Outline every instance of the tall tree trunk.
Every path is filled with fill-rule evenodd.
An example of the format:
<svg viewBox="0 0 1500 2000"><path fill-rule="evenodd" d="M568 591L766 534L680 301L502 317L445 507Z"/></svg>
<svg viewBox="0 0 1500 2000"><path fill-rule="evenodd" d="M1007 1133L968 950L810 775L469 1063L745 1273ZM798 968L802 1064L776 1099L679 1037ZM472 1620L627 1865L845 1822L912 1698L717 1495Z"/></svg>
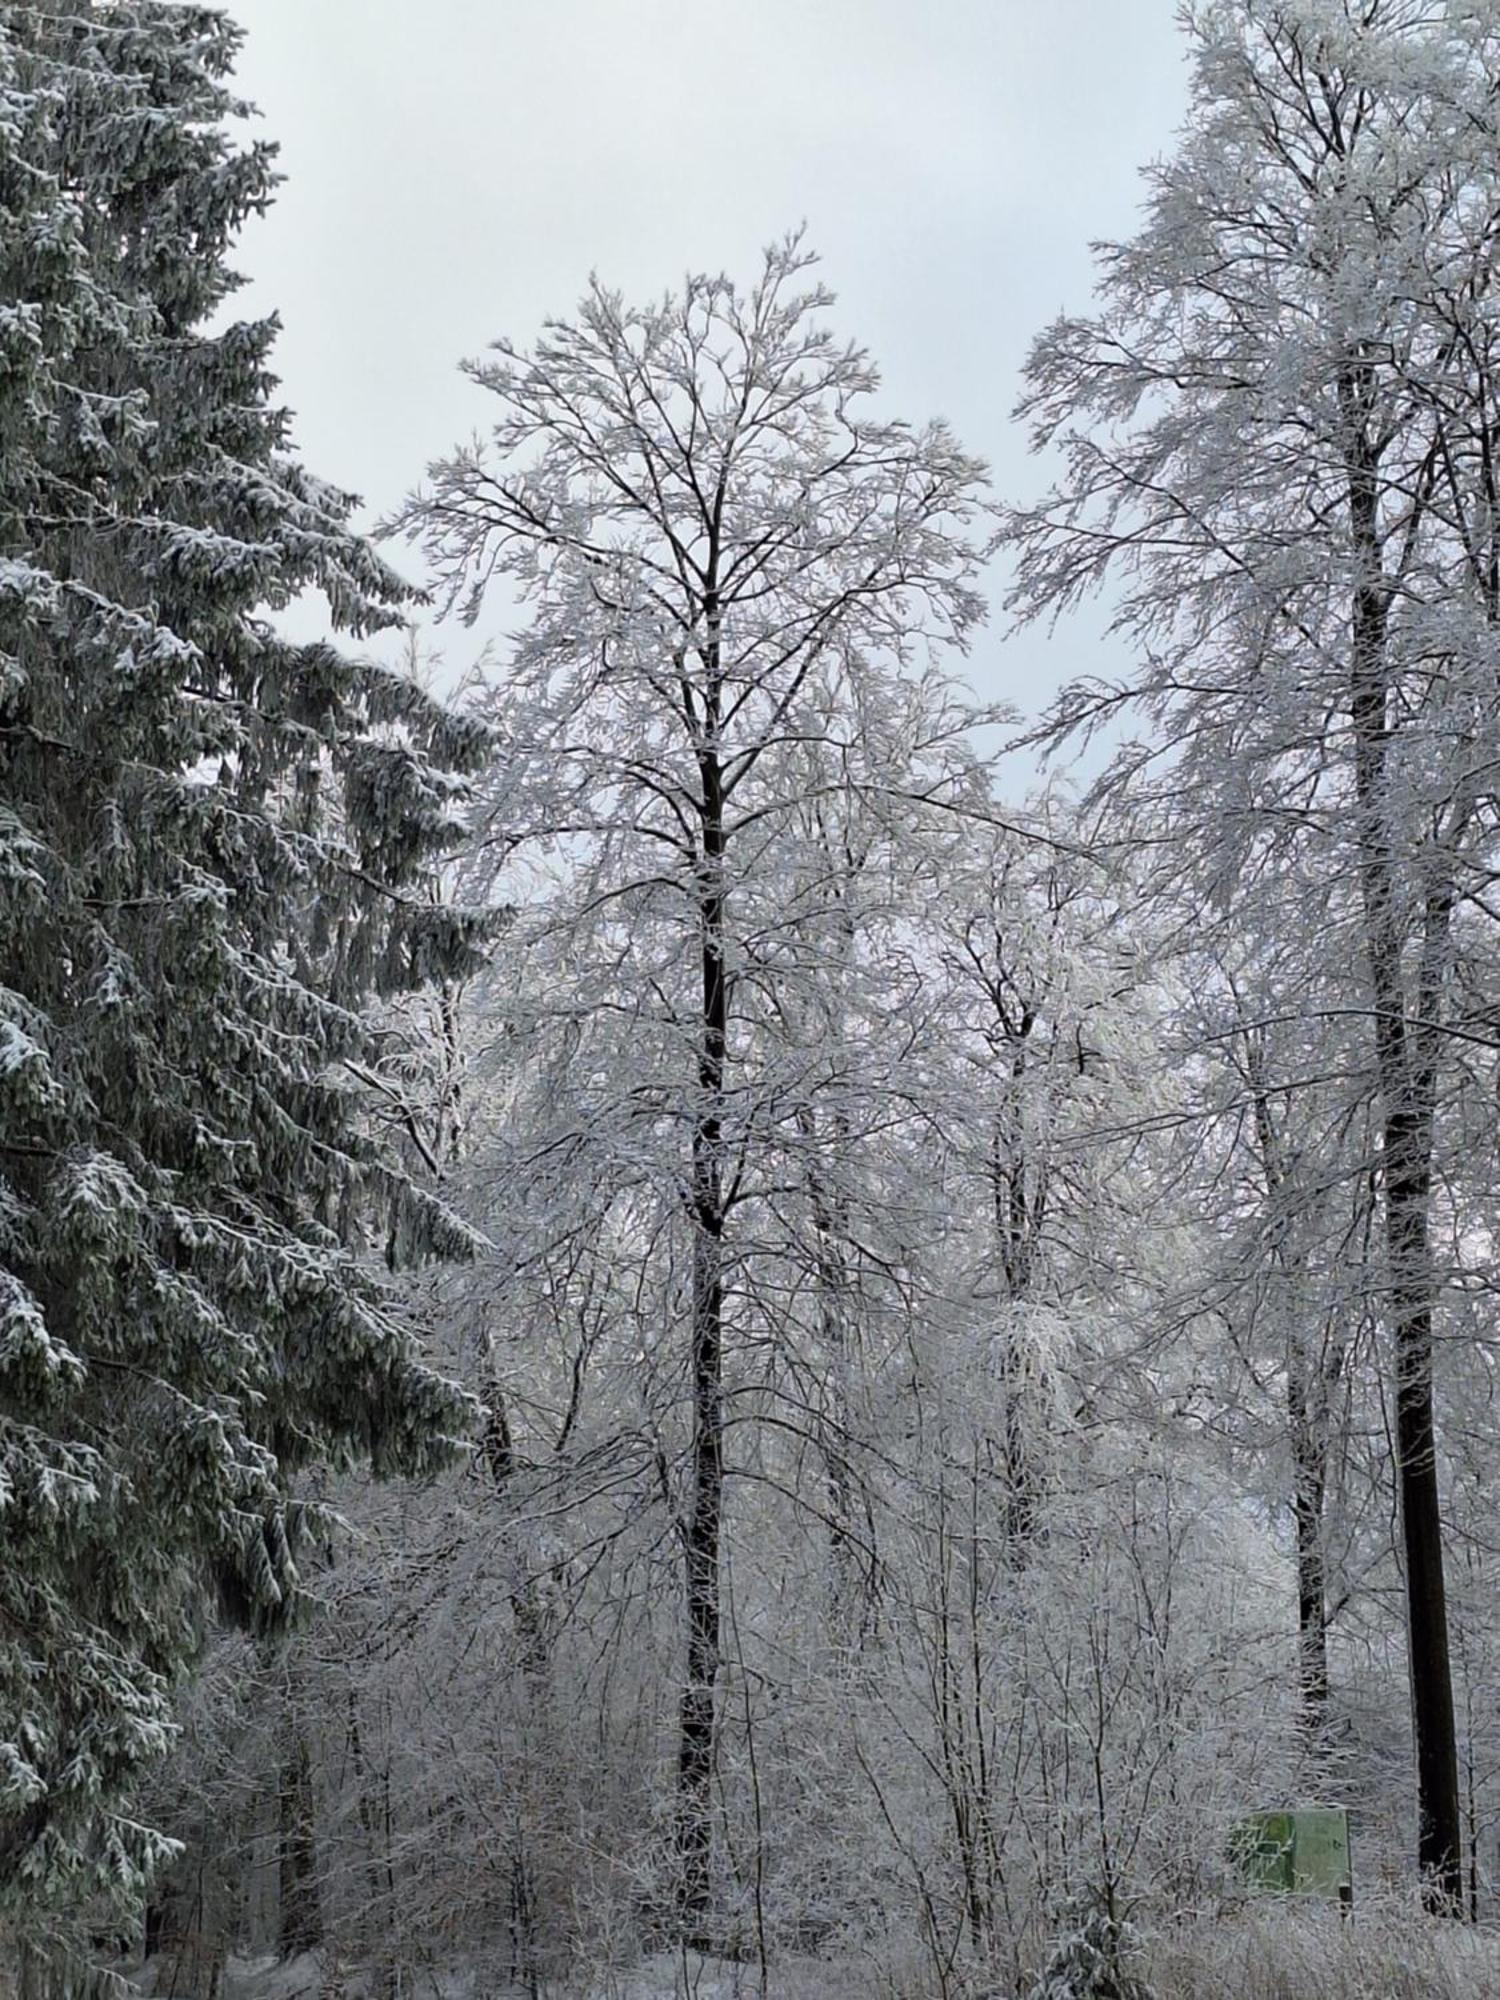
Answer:
<svg viewBox="0 0 1500 2000"><path fill-rule="evenodd" d="M528 1832L538 1825L535 1773L539 1757L545 1762L547 1751L533 1748L518 1759L510 1784L514 1804L509 1875L511 1982L534 1996L539 1980L535 1915L536 1895ZM553 1635L546 1604L524 1545L507 1551L512 1570L509 1599L519 1651L519 1661L533 1726L544 1731L552 1694L551 1675ZM487 1368L484 1389L487 1413L482 1435L482 1451L497 1499L504 1505L516 1470L516 1456L504 1389L492 1358Z"/></svg>
<svg viewBox="0 0 1500 2000"><path fill-rule="evenodd" d="M1282 1311L1287 1315L1286 1364L1287 1427L1292 1461L1292 1510L1295 1529L1297 1593L1297 1670L1300 1719L1308 1748L1315 1753L1323 1743L1329 1693L1324 1515L1329 1453L1329 1381L1336 1378L1342 1359L1329 1368L1327 1345L1321 1358L1312 1354L1305 1323L1311 1301L1304 1259L1290 1241L1293 1208L1302 1206L1295 1189L1288 1187L1286 1160L1273 1109L1263 1039L1242 1017L1246 1073L1252 1099L1256 1139L1265 1187L1269 1261L1281 1278Z"/></svg>
<svg viewBox="0 0 1500 2000"><path fill-rule="evenodd" d="M508 1595L519 1649L519 1662L528 1691L534 1700L547 1694L551 1648L545 1605L523 1546L507 1551L513 1571ZM503 1385L492 1363L487 1369L483 1386L486 1414L481 1440L482 1453L497 1500L505 1502L515 1470L515 1451Z"/></svg>
<svg viewBox="0 0 1500 2000"><path fill-rule="evenodd" d="M1461 1885L1461 1846L1458 1774L1432 1395L1432 1319L1428 1209L1430 1186L1430 1129L1421 1117L1399 1108L1386 1116L1384 1142L1386 1232L1396 1358L1397 1462L1406 1575L1412 1705L1418 1777L1419 1861L1432 1906L1457 1909Z"/></svg>
<svg viewBox="0 0 1500 2000"><path fill-rule="evenodd" d="M1029 1366L1014 1322L1005 1333L1000 1365L1003 1390L1003 1454L1005 1477L1004 1536L1007 1555L1012 1568L1019 1573L1028 1567L1038 1531L1040 1481L1033 1429L1035 1396L1029 1393Z"/></svg>
<svg viewBox="0 0 1500 2000"><path fill-rule="evenodd" d="M863 1549L856 1517L856 1486L849 1453L849 1347L852 1298L849 1270L849 1217L847 1200L825 1174L818 1160L818 1127L814 1107L805 1104L798 1112L798 1125L807 1149L807 1188L813 1228L819 1359L823 1372L823 1406L818 1417L819 1447L824 1464L830 1556L830 1605L836 1643L863 1643L871 1628L877 1584L873 1525L866 1514L867 1539ZM833 1122L840 1158L848 1151L848 1119L840 1115Z"/></svg>
<svg viewBox="0 0 1500 2000"><path fill-rule="evenodd" d="M1028 1045L1037 1021L1037 1008L1026 1000L1009 1016L1000 980L1001 944L996 938L997 978L991 994L1003 1032L1009 1064L1002 1101L995 1115L990 1147L990 1174L995 1238L1009 1306L1000 1366L1003 1400L1003 1457L1006 1484L1005 1541L1009 1561L1017 1573L1027 1568L1039 1530L1044 1439L1036 1434L1045 1418L1020 1327L1020 1310L1031 1297L1038 1239L1046 1210L1048 1173L1045 1161L1035 1164L1029 1155L1024 1098L1028 1065Z"/></svg>
<svg viewBox="0 0 1500 2000"><path fill-rule="evenodd" d="M372 2000L392 2000L396 1989L393 1928L396 1912L382 1876L377 1807L364 1752L357 1691L352 1682L347 1691L347 1743L355 1789L357 1818L363 1840L366 1883L366 1901L363 1917L364 1946ZM389 1868L389 1854L384 1857Z"/></svg>
<svg viewBox="0 0 1500 2000"><path fill-rule="evenodd" d="M1378 492L1379 455L1370 430L1368 365L1359 360L1341 371L1339 387L1348 443L1349 500L1356 578L1352 615L1351 698L1361 890L1382 1112L1382 1189L1396 1397L1396 1467L1405 1571L1410 1687L1417 1771L1419 1854L1425 1896L1435 1910L1461 1908L1461 1818L1433 1409L1432 1342L1434 1283L1429 1236L1436 1063L1429 1027L1408 1024L1401 906L1388 786L1389 684L1387 653L1389 587L1382 568ZM1452 896L1439 881L1428 892L1423 987L1438 1001Z"/></svg>
<svg viewBox="0 0 1500 2000"><path fill-rule="evenodd" d="M1295 1527L1298 1610L1298 1692L1303 1729L1311 1749L1318 1749L1326 1726L1329 1690L1324 1509L1327 1474L1327 1441L1318 1406L1321 1385L1313 1378L1304 1342L1295 1335L1290 1344L1288 1367L1288 1416L1293 1466L1293 1508Z"/></svg>
<svg viewBox="0 0 1500 2000"><path fill-rule="evenodd" d="M316 1816L310 1753L288 1689L288 1714L284 1727L278 1803L279 1953L284 1960L321 1948L323 1940L322 1908L317 1863Z"/></svg>
<svg viewBox="0 0 1500 2000"><path fill-rule="evenodd" d="M720 1556L723 1487L724 1149L723 1121L728 1012L725 954L725 795L721 752L717 649L715 641L704 702L703 739L698 758L702 791L702 849L696 888L701 965L701 1035L691 1153L692 1292L690 1341L691 1437L688 1497L682 1525L687 1629L686 1671L680 1706L676 1837L679 1911L686 1931L701 1931L711 1902L712 1793L722 1635Z"/></svg>

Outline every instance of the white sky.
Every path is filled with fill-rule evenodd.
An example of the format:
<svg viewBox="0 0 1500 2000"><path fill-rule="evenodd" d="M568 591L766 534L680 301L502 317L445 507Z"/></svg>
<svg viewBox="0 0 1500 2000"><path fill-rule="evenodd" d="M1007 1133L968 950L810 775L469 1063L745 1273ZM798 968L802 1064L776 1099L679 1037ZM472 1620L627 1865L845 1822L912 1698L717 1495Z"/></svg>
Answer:
<svg viewBox="0 0 1500 2000"><path fill-rule="evenodd" d="M753 275L761 246L804 220L838 300L831 322L873 352L893 415L949 418L966 447L989 459L998 491L1022 497L1041 482L1010 413L1030 336L1058 310L1088 305L1091 240L1131 233L1141 196L1135 169L1169 148L1184 105L1184 68L1170 0L603 0L228 0L247 33L238 87L258 104L288 179L269 218L250 225L237 260L252 280L236 309L281 311L280 375L311 468L365 495L373 519L420 479L428 461L488 422L487 399L454 366L502 332L526 342L544 317L568 312L592 269L630 295L655 295L692 268ZM998 605L967 666L979 694L1034 712L1063 678L1104 665L1093 620L1006 640ZM472 658L478 640L459 626L436 635L455 674ZM405 548L389 552L408 575L418 559Z"/></svg>

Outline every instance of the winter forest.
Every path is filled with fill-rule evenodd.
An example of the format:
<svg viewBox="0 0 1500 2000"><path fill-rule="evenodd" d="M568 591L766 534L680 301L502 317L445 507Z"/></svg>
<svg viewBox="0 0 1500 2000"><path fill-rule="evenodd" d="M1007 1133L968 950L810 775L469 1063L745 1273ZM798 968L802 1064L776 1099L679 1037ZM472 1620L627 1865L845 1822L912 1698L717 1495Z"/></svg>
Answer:
<svg viewBox="0 0 1500 2000"><path fill-rule="evenodd" d="M890 397L796 222L753 265L637 297L598 275L464 362L467 442L436 434L383 520L304 461L277 383L277 317L236 312L240 234L273 200L281 171L235 80L242 30L197 0L0 0L0 1996L44 2000L1467 2000L1500 1992L1500 0L1185 0L1186 115L1140 184L1135 232L1095 246L1093 300L1036 328L1022 376L992 384L1033 450L1030 484L1007 490L947 423ZM977 698L965 662L986 618L1006 660L1090 615L1114 648L1046 704ZM1259 1814L1348 1815L1350 1884L1333 1896L1245 1844ZM312 598L330 636L294 636Z"/></svg>

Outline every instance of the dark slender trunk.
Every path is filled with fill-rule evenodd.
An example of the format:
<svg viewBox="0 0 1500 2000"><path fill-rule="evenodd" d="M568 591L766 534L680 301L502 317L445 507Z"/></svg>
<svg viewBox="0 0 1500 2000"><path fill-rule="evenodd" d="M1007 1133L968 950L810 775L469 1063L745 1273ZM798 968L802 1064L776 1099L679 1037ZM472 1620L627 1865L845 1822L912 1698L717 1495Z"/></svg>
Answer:
<svg viewBox="0 0 1500 2000"><path fill-rule="evenodd" d="M1308 1357L1295 1342L1288 1370L1288 1409L1293 1461L1293 1508L1295 1525L1298 1607L1298 1670L1299 1700L1304 1731L1311 1749L1320 1747L1326 1723L1329 1689L1325 1553L1323 1516L1327 1469L1327 1445L1315 1400L1320 1392L1307 1381Z"/></svg>
<svg viewBox="0 0 1500 2000"><path fill-rule="evenodd" d="M1397 1463L1405 1560L1413 1718L1418 1776L1419 1860L1428 1897L1434 1908L1459 1908L1461 1855L1459 1792L1432 1391L1432 1319L1427 1214L1430 1180L1428 1136L1407 1115L1387 1116L1385 1133L1386 1227L1396 1353Z"/></svg>
<svg viewBox="0 0 1500 2000"><path fill-rule="evenodd" d="M509 1872L511 1959L511 1982L534 1997L538 1983L533 1871L526 1830L538 1823L533 1774L536 1752L519 1760L510 1784L516 1799ZM513 1570L509 1598L523 1682L534 1719L545 1720L552 1694L552 1633L545 1602L523 1546L508 1551ZM492 1367L485 1385L487 1413L480 1443L497 1499L504 1503L516 1472L515 1449L503 1387Z"/></svg>
<svg viewBox="0 0 1500 2000"><path fill-rule="evenodd" d="M320 1948L323 1941L322 1907L317 1866L316 1816L310 1756L306 1739L294 1715L287 1716L278 1796L279 1952L284 1960Z"/></svg>
<svg viewBox="0 0 1500 2000"><path fill-rule="evenodd" d="M808 1150L807 1186L813 1226L819 1357L824 1374L824 1406L819 1419L819 1443L825 1469L830 1554L832 1623L836 1635L860 1642L868 1635L873 1615L876 1586L873 1532L863 1550L856 1515L855 1482L848 1451L848 1352L851 1293L848 1255L849 1219L847 1202L825 1174L818 1157L818 1123L811 1105L799 1112L799 1128ZM848 1120L835 1118L835 1135L841 1157L848 1149Z"/></svg>
<svg viewBox="0 0 1500 2000"><path fill-rule="evenodd" d="M1035 1433L1043 1421L1043 1402L1031 1380L1030 1360L1021 1341L1018 1310L1032 1293L1037 1244L1047 1205L1047 1171L1029 1158L1024 1110L1029 1039L1036 1023L1036 1008L1027 1001L1011 1023L1000 1013L1010 1055L1006 1094L996 1116L991 1138L990 1175L996 1242L1010 1308L1000 1363L1003 1398L1003 1449L1006 1489L1004 1517L1006 1549L1011 1566L1018 1572L1027 1567L1039 1531L1043 1441ZM996 989L997 1013L1003 1005Z"/></svg>
<svg viewBox="0 0 1500 2000"><path fill-rule="evenodd" d="M509 1599L523 1677L534 1699L546 1694L549 1680L550 1645L545 1608L523 1548L511 1551L513 1570ZM504 1391L493 1371L484 1384L486 1415L481 1441L483 1455L497 1499L504 1501L515 1472L515 1452Z"/></svg>
<svg viewBox="0 0 1500 2000"><path fill-rule="evenodd" d="M1356 569L1352 622L1351 698L1361 890L1382 1112L1381 1166L1390 1324L1393 1338L1396 1403L1396 1466L1405 1572L1411 1699L1417 1771L1420 1865L1425 1897L1436 1911L1461 1909L1461 1818L1433 1407L1432 1356L1434 1283L1429 1236L1435 1081L1428 1029L1408 1025L1401 906L1388 791L1389 681L1387 654L1389 590L1381 565L1377 454L1368 421L1369 373L1362 361L1345 368L1339 384L1348 442L1349 500ZM1446 948L1449 900L1438 884L1428 903L1428 973Z"/></svg>
<svg viewBox="0 0 1500 2000"><path fill-rule="evenodd" d="M1006 1551L1012 1568L1019 1573L1027 1567L1039 1528L1039 1478L1032 1435L1033 1413L1028 1392L1026 1359L1013 1326L1005 1332L1001 1363L1003 1391L1003 1444L1006 1490L1004 1514Z"/></svg>
<svg viewBox="0 0 1500 2000"><path fill-rule="evenodd" d="M688 1496L682 1524L687 1632L686 1670L680 1705L676 1831L679 1911L686 1933L701 1932L711 1903L712 1787L717 1731L717 1684L722 1660L720 1554L723 1491L724 1153L723 1115L728 1026L728 991L725 960L725 815L724 776L720 742L717 646L711 655L698 762L702 788L702 848L697 881L697 911L701 966L701 1035L691 1153L692 1288L690 1341L691 1435Z"/></svg>
<svg viewBox="0 0 1500 2000"><path fill-rule="evenodd" d="M364 1844L367 1903L362 1917L372 2000L392 2000L396 1986L391 1930L396 1914L385 1898L380 1861L376 1802L372 1792L360 1728L358 1696L352 1684L347 1692L347 1742L355 1787L357 1816Z"/></svg>
<svg viewBox="0 0 1500 2000"><path fill-rule="evenodd" d="M1306 1336L1306 1315L1311 1298L1303 1260L1292 1237L1296 1190L1288 1187L1284 1150L1273 1109L1264 1045L1257 1031L1244 1027L1246 1072L1251 1088L1256 1137L1266 1189L1268 1260L1280 1279L1283 1308L1290 1320L1286 1355L1287 1423L1292 1463L1292 1508L1295 1530L1297 1593L1297 1669L1300 1718L1307 1746L1315 1755L1323 1745L1329 1694L1324 1516L1329 1456L1329 1387L1341 1371L1342 1357L1336 1350L1314 1357Z"/></svg>

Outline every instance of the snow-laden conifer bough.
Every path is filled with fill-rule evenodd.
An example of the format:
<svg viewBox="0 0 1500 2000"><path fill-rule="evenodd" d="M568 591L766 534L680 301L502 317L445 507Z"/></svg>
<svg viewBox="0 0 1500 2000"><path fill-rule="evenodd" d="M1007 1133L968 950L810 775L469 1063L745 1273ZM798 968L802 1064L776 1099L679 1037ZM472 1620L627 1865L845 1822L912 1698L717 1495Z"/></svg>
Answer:
<svg viewBox="0 0 1500 2000"><path fill-rule="evenodd" d="M348 527L352 501L298 463L270 370L275 323L216 319L235 282L226 260L240 223L270 199L271 149L236 142L227 76L239 33L212 10L151 0L0 5L0 1912L40 1935L103 1896L131 1906L163 1856L163 1838L120 1801L173 1735L171 1688L198 1648L213 1601L262 1630L294 1616L301 1551L327 1524L295 1484L300 1467L333 1460L417 1473L442 1463L468 1422L466 1398L425 1365L368 1251L386 1236L402 1255L464 1252L467 1235L368 1143L349 1066L374 1059L362 1004L472 960L475 923L419 892L422 870L449 842L483 732L339 645L287 642L273 616L300 589L319 590L350 644L400 620L409 592Z"/></svg>

